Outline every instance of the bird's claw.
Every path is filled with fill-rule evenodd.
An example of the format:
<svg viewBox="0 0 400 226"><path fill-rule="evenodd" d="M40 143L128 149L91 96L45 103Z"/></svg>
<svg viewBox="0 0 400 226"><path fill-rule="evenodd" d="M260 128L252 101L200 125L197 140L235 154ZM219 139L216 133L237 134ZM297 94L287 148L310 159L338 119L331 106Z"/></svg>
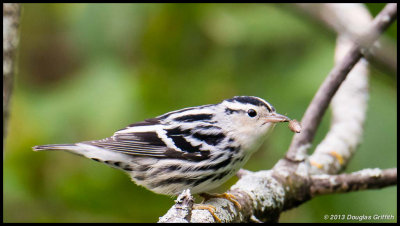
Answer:
<svg viewBox="0 0 400 226"><path fill-rule="evenodd" d="M232 202L240 211L241 207L240 203L239 203L234 195L227 193L220 194L216 194L200 193L199 195L204 198L203 202L209 200L207 199L216 198L222 198L226 199L231 202Z"/></svg>
<svg viewBox="0 0 400 226"><path fill-rule="evenodd" d="M222 221L220 219L215 213L216 208L214 206L210 205L197 204L193 206L193 209L202 210L208 210L215 220L217 222L221 223Z"/></svg>

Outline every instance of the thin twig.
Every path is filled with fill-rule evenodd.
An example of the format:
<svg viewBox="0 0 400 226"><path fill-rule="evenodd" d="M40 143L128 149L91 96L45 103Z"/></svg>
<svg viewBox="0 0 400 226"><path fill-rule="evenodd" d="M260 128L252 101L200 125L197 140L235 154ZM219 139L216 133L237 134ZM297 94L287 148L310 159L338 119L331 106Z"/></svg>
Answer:
<svg viewBox="0 0 400 226"><path fill-rule="evenodd" d="M340 4L336 3L317 3L313 4L309 3L298 3L291 5L296 7L296 12L300 12L302 17L309 18L314 22L316 22L321 26L335 32L355 42L363 38L362 31L368 28L369 23L368 19L361 20L357 18L360 14L364 17L370 17L372 18L366 7L359 7L359 4L355 3L344 3ZM377 68L394 76L397 74L397 56L396 45L389 39L383 37L363 54L363 55L370 63ZM351 22L353 21L357 22L354 24ZM358 15L354 15L355 12ZM363 12L365 9L366 13Z"/></svg>
<svg viewBox="0 0 400 226"><path fill-rule="evenodd" d="M332 112L331 119L331 127L323 140L318 144L313 153L309 158L311 165L311 174L336 174L342 170L348 163L356 151L358 146L362 139L369 97L368 81L369 77L369 62L365 60L360 60L349 73L345 81L343 82L331 101L331 108ZM362 36L371 23L373 19L368 10L363 4L351 4L350 10L348 4L343 3L341 4L324 4L332 7L325 7L324 13L330 15L342 15L340 18L336 17L344 27L347 22L347 26L344 30L339 28L335 51L335 63L339 63L346 54L354 42L354 38L347 34L347 30L352 30L353 36Z"/></svg>
<svg viewBox="0 0 400 226"><path fill-rule="evenodd" d="M286 158L293 161L301 161L305 160L307 149L304 147L309 147L314 138L318 126L332 98L338 89L342 82L346 79L347 75L356 63L361 59L362 55L361 51L363 51L357 43L354 43L347 54L341 62L335 65L322 84L308 107L302 119L301 124L303 127L302 132L294 135L292 142L286 155ZM397 4L393 3L386 5L384 9L377 15L373 21L371 28L367 34L368 38L366 36L363 40L363 46L369 47L379 36L397 17Z"/></svg>
<svg viewBox="0 0 400 226"><path fill-rule="evenodd" d="M397 171L396 167L391 169L382 170L380 169L366 169L356 172L350 174L330 175L324 174L311 176L311 180L312 184L310 188L310 192L312 196L326 194L341 193L361 190L382 188L393 185L397 185Z"/></svg>

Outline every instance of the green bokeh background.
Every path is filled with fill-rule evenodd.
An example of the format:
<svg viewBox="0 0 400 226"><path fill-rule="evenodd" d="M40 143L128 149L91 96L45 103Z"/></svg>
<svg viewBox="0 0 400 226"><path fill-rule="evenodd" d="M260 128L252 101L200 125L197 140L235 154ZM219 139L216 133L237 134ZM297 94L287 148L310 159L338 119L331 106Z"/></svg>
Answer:
<svg viewBox="0 0 400 226"><path fill-rule="evenodd" d="M236 95L254 95L265 99L274 105L278 112L300 120L314 94L333 65L335 35L293 10L290 5L268 4L23 4L18 64L11 104L7 136L5 140L3 174L3 222L156 222L174 203L172 198L155 194L131 182L127 175L100 163L64 152L33 152L31 147L39 144L66 143L104 138L131 123L185 107L214 103ZM345 172L350 172L368 168L389 168L397 166L397 109L397 77L372 67L370 79L370 97L363 141ZM299 207L283 213L279 222L328 222L323 219L324 214L367 215L381 214L394 215L394 220L373 222L397 222L397 185L389 188L317 197ZM254 171L271 168L285 153L294 134L285 125L278 125L259 151L254 154L244 168ZM314 145L322 140L329 127L330 113L328 111L319 129ZM397 45L397 31L395 22L384 35ZM366 4L374 16L383 8L385 4ZM217 191L224 191L237 181L236 176Z"/></svg>

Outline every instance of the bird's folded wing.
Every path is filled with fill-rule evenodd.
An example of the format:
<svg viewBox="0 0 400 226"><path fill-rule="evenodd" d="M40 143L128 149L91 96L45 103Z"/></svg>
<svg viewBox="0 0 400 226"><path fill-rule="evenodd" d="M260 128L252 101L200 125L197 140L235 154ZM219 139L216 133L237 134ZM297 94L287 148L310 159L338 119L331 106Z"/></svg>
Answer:
<svg viewBox="0 0 400 226"><path fill-rule="evenodd" d="M100 140L84 142L85 143L96 146L130 155L156 157L165 157L165 153L167 149L166 144L158 137L156 132L143 132L121 133L115 133L114 136Z"/></svg>
<svg viewBox="0 0 400 226"><path fill-rule="evenodd" d="M175 147L171 147L166 144L158 135L156 131L136 132L132 132L132 126L130 129L129 127L124 130L121 130L117 132L111 137L105 139L92 141L82 142L84 143L99 147L105 148L105 149L122 153L135 156L169 158L190 160L191 161L199 161L209 158L210 151L202 150L195 150L197 151L182 149L180 150ZM184 136L188 134L182 132L182 134L175 133L172 135L174 139L184 140Z"/></svg>

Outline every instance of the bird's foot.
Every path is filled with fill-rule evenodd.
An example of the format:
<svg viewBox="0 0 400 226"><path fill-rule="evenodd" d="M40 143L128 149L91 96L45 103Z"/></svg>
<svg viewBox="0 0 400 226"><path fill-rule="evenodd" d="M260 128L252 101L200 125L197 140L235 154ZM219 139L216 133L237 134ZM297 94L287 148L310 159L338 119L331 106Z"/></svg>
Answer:
<svg viewBox="0 0 400 226"><path fill-rule="evenodd" d="M193 209L204 210L208 210L215 220L217 222L221 223L221 220L220 219L215 213L216 208L215 207L211 205L195 204L193 207Z"/></svg>
<svg viewBox="0 0 400 226"><path fill-rule="evenodd" d="M241 207L240 203L239 203L234 195L227 193L220 194L216 194L200 193L199 195L204 198L203 202L208 200L212 198L222 198L226 199L231 202L232 202L240 211Z"/></svg>

